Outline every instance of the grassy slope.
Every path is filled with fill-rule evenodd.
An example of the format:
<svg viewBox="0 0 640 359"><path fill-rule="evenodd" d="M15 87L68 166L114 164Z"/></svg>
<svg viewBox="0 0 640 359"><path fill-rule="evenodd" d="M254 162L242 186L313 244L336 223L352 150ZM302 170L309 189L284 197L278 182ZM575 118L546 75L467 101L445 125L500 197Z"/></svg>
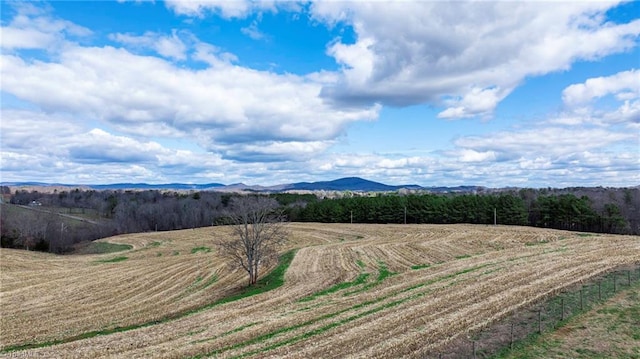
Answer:
<svg viewBox="0 0 640 359"><path fill-rule="evenodd" d="M606 302L595 307L590 311L572 318L567 324L554 331L543 334L522 347L500 358L510 359L543 358L618 358L636 359L640 358L640 283L636 282L631 288L620 293Z"/></svg>

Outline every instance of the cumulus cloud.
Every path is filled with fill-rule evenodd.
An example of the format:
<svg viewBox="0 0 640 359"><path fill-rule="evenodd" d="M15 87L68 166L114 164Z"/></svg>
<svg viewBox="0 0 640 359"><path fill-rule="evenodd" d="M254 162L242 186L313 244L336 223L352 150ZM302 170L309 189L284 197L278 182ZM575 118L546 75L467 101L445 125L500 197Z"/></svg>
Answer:
<svg viewBox="0 0 640 359"><path fill-rule="evenodd" d="M137 136L171 135L180 137L189 136L195 138L202 148L220 152L225 156L237 160L264 160L270 156L295 160L305 158L313 151L327 148L350 122L376 119L381 106L334 107L320 96L321 89L332 78L321 73L304 76L288 74L283 75L241 67L232 63L233 56L220 51L214 46L192 39L191 59L208 62L209 67L197 70L182 67L162 58L134 53L124 48L66 45L55 58L47 61L30 61L12 54L2 55L0 69L3 80L3 90L19 98L30 102L49 112L65 112L95 120L104 121L120 132ZM150 32L142 35L114 34L111 39L127 45L151 47L164 56L179 59L185 57L185 44L174 31L169 37ZM166 41L175 45L165 46Z"/></svg>
<svg viewBox="0 0 640 359"><path fill-rule="evenodd" d="M16 3L11 10L16 13L9 23L0 27L0 45L5 52L8 51L26 49L51 50L59 47L71 39L76 39L85 37L91 35L91 30L68 21L55 18L51 16L49 8L41 8L29 3Z"/></svg>
<svg viewBox="0 0 640 359"><path fill-rule="evenodd" d="M335 27L340 21L354 27L356 42L336 39L325 50L343 67L336 72L323 71L304 75L280 74L241 67L236 56L181 29L168 32L114 33L108 37L116 46L84 46L73 42L91 32L28 5L2 27L3 47L0 64L3 92L28 103L30 110L2 109L2 155L0 161L4 179L97 183L128 181L159 182L181 180L187 172L190 181L265 184L359 176L390 183L560 186L565 185L627 185L640 182L638 136L640 128L639 72L633 69L567 86L562 95L564 111L521 126L479 136L462 136L452 141L450 148L415 156L404 153L333 153L329 151L352 122L376 120L384 104L401 106L426 103L443 107L437 117L449 119L489 115L525 78L569 68L578 59L594 59L634 47L640 28L638 19L627 24L608 24L604 15L611 3L558 3L548 12L548 4L496 2L462 3L416 2L400 3L320 2L310 5L313 19ZM244 18L259 11L277 11L293 3L168 1L165 5L177 14L194 17L213 15L225 18ZM34 60L20 55L21 49L43 49L56 54ZM162 142L168 139L172 142L189 142L188 149L174 149ZM594 104L605 98L612 107L602 109ZM199 62L198 70L187 67L185 63Z"/></svg>
<svg viewBox="0 0 640 359"><path fill-rule="evenodd" d="M614 95L621 100L628 100L640 98L640 70L630 70L617 73L611 76L591 78L580 84L574 84L564 89L562 96L564 103L570 106L577 106L589 103L596 99L603 97L610 94Z"/></svg>
<svg viewBox="0 0 640 359"><path fill-rule="evenodd" d="M3 170L3 180L35 180L72 183L106 183L122 181L123 179L155 182L172 181L181 177L186 173L190 173L190 180L204 182L222 178L240 180L243 168L254 168L254 164L240 164L225 160L215 154L168 148L157 142L124 135L110 133L104 129L88 127L87 123L64 114L45 113L37 110L20 110L2 109L0 125L2 136L2 154L0 158L0 166Z"/></svg>
<svg viewBox="0 0 640 359"><path fill-rule="evenodd" d="M331 26L343 22L352 26L357 36L356 43L346 43L339 39L329 46L327 53L342 65L343 76L339 83L326 86L322 94L336 101L355 103L378 103L401 106L424 103L446 106L438 117L455 118L491 115L498 103L507 96L528 77L567 69L577 60L592 60L632 48L640 32L640 20L617 24L607 22L604 13L617 4L608 2L568 2L560 3L518 2L398 2L394 3L321 1L312 3L311 10L314 18Z"/></svg>
<svg viewBox="0 0 640 359"><path fill-rule="evenodd" d="M610 76L591 78L582 83L570 85L563 90L562 98L569 112L574 114L581 119L583 123L595 123L605 126L611 124L621 123L626 124L629 128L637 130L640 126L640 70L630 70L620 72ZM612 102L619 106L613 111L596 110L592 108L595 101L608 96L613 96Z"/></svg>

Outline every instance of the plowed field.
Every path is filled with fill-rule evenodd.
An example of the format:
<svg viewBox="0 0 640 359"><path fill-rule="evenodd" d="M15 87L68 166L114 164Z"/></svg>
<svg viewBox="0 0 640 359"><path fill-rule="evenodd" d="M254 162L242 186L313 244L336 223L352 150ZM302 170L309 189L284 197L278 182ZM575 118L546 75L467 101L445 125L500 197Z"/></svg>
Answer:
<svg viewBox="0 0 640 359"><path fill-rule="evenodd" d="M512 311L623 264L640 263L640 237L590 234L523 227L459 225L366 225L289 223L290 238L289 249L298 249L285 275L285 284L274 290L217 306L208 305L235 292L246 283L246 273L231 267L213 248L213 238L231 235L226 227L117 236L103 241L132 244L133 250L109 254L59 256L0 248L0 313L1 355L50 358L143 357L189 358L196 357L380 358L418 357L504 317ZM12 351L19 345L35 344L37 348Z"/></svg>

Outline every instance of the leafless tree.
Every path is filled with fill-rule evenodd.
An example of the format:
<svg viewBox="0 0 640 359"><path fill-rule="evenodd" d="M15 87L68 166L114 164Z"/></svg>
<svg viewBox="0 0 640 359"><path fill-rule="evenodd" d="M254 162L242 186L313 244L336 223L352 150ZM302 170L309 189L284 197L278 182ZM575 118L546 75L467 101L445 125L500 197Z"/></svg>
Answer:
<svg viewBox="0 0 640 359"><path fill-rule="evenodd" d="M283 216L279 209L278 203L273 199L261 196L243 196L231 198L227 217L232 227L233 237L216 239L215 243L220 253L229 258L248 273L249 279L249 285L253 285L257 282L260 266L267 265L277 260L278 249L286 241L288 234Z"/></svg>

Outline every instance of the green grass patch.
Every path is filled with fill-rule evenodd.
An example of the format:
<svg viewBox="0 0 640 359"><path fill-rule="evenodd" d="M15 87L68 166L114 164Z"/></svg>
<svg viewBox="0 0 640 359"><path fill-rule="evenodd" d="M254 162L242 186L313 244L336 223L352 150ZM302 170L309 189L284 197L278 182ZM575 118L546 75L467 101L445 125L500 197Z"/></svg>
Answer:
<svg viewBox="0 0 640 359"><path fill-rule="evenodd" d="M151 247L157 247L161 245L163 243L156 241L150 243L146 246Z"/></svg>
<svg viewBox="0 0 640 359"><path fill-rule="evenodd" d="M205 289L209 287L216 282L217 282L218 278L218 274L214 274L209 277L209 278L203 285L201 289Z"/></svg>
<svg viewBox="0 0 640 359"><path fill-rule="evenodd" d="M337 292L344 289L359 285L365 283L370 274L368 273L361 273L356 279L352 281L339 283L332 286L324 290L315 293L309 296L299 299L298 302L306 302L311 301L321 296L326 295Z"/></svg>
<svg viewBox="0 0 640 359"><path fill-rule="evenodd" d="M421 264L419 265L415 265L411 266L411 269L414 270L418 270L427 268L431 267L431 264Z"/></svg>
<svg viewBox="0 0 640 359"><path fill-rule="evenodd" d="M209 276L207 280L203 282L204 278L205 277L199 276L197 276L194 282L186 288L183 294L183 296L191 293L198 290L203 290L207 288L213 284L218 280L218 276L214 273L213 275Z"/></svg>
<svg viewBox="0 0 640 359"><path fill-rule="evenodd" d="M191 253L194 254L200 252L207 253L211 252L211 248L203 246L199 246L201 247L195 247L191 249Z"/></svg>
<svg viewBox="0 0 640 359"><path fill-rule="evenodd" d="M176 256L180 254L180 252L178 251L173 251L172 254L174 256Z"/></svg>
<svg viewBox="0 0 640 359"><path fill-rule="evenodd" d="M455 259L463 259L472 257L472 255L468 254L464 254L466 255L460 255L455 257Z"/></svg>
<svg viewBox="0 0 640 359"><path fill-rule="evenodd" d="M256 284L252 286L246 287L240 290L235 294L219 300L211 304L209 308L214 306L239 300L248 297L269 291L281 286L284 284L284 275L295 255L295 251L290 251L280 256L279 265L274 270L262 278L258 280Z"/></svg>
<svg viewBox="0 0 640 359"><path fill-rule="evenodd" d="M397 274L394 272L390 272L386 266L386 264L378 260L378 275L374 281L366 284L360 288L353 291L348 292L343 295L347 296L351 295L368 290L378 285L388 277Z"/></svg>
<svg viewBox="0 0 640 359"><path fill-rule="evenodd" d="M125 256L117 256L119 257L109 258L111 259L98 260L95 262L100 263L113 263L125 261L129 258Z"/></svg>
<svg viewBox="0 0 640 359"><path fill-rule="evenodd" d="M284 284L284 276L295 255L295 249L280 256L278 266L271 273L259 280L257 285L242 290L238 293L234 295L220 299L212 303L189 310L172 314L160 319L143 323L88 332L78 335L61 339L37 343L28 343L9 346L1 350L0 353L7 353L22 350L46 347L77 341L102 335L106 335L138 329L168 322L198 313L212 308L219 305L231 302L254 295L260 294L277 288Z"/></svg>
<svg viewBox="0 0 640 359"><path fill-rule="evenodd" d="M379 298L354 305L350 307L312 319L306 322L287 327L281 328L269 333L264 334L239 343L203 354L191 357L190 359L197 359L205 357L216 356L226 351L239 349L254 344L271 339L279 335L299 329L316 323L324 320L333 318L347 312L360 309L377 304L394 296L452 278L458 275L475 271L490 265L486 264L466 269L446 276L433 279ZM274 343L267 347L244 353L232 358L241 358L265 352L286 345L292 344L322 333L326 331L347 323L375 313L424 296L430 292L428 291L416 293L408 297L400 299L374 307L366 311L312 330L289 339Z"/></svg>
<svg viewBox="0 0 640 359"><path fill-rule="evenodd" d="M380 283L390 276L397 274L397 273L389 271L385 263L380 261L378 263L379 266L378 271L378 275L375 282L371 283L372 285L376 285Z"/></svg>
<svg viewBox="0 0 640 359"><path fill-rule="evenodd" d="M365 264L362 260L358 259L356 262L356 263L361 269L365 269L366 265Z"/></svg>

